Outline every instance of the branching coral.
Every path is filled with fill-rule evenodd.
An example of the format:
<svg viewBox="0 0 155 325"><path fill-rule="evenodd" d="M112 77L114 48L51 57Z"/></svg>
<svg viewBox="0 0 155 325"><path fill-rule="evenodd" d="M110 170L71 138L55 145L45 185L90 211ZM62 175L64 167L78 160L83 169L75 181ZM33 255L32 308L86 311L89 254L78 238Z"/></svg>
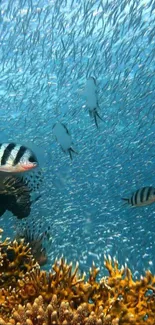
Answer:
<svg viewBox="0 0 155 325"><path fill-rule="evenodd" d="M1 256L1 262L0 267L4 269L1 273L3 287L0 292L0 325L101 325L155 325L155 277L148 270L143 278L137 281L133 279L131 271L127 266L120 268L117 261L105 257L105 266L109 272L109 276L104 277L98 282L97 277L99 270L93 265L87 278L85 274L79 274L78 263L73 270L72 264L68 264L63 258L55 262L50 273L43 271L36 267L28 247L22 242L18 245L15 241L12 247L8 241L0 242ZM8 255L10 249L14 251L14 257L9 259ZM11 282L7 279L11 274Z"/></svg>
<svg viewBox="0 0 155 325"><path fill-rule="evenodd" d="M60 261L55 261L55 264L53 266L53 272L48 273L48 274L44 271L37 270L32 270L32 272L27 273L23 279L19 281L19 289L20 287L19 293L20 297L24 300L29 298L31 296L35 297L40 294L41 294L46 302L49 302L54 294L57 294L57 296L60 301L67 298L68 301L73 300L77 304L84 299L85 293L80 285L82 283L84 283L84 274L81 279L77 274L78 268L78 264L72 273L72 264L68 265L62 258Z"/></svg>
<svg viewBox="0 0 155 325"><path fill-rule="evenodd" d="M1 259L0 268L0 288L2 287L6 287L10 284L15 285L18 279L22 278L23 274L27 273L26 272L31 270L36 264L31 254L31 250L28 245L24 245L24 243L22 240L19 244L16 240L11 243L5 241L5 242L0 244L0 261Z"/></svg>

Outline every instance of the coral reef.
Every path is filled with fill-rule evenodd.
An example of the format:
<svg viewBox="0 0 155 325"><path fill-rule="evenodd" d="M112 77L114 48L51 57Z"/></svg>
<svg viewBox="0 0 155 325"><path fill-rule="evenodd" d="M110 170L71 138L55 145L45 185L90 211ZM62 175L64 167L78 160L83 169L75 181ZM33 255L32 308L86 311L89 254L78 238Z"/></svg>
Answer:
<svg viewBox="0 0 155 325"><path fill-rule="evenodd" d="M19 227L17 228L15 236L15 240L19 242L23 239L25 245L29 244L33 256L40 266L47 264L48 260L48 256L47 247L45 246L46 242L49 242L50 234L49 235L50 226L44 231L43 232L41 228L37 229L37 226L36 221L32 220L31 224L29 224L26 219L26 222L21 223Z"/></svg>
<svg viewBox="0 0 155 325"><path fill-rule="evenodd" d="M130 324L135 325L155 325L155 277L150 271L146 271L145 276L136 281L133 278L130 269L126 266L120 268L117 260L105 257L105 266L108 271L109 275L103 278L99 281L97 278L99 271L93 263L87 277L85 273L80 273L78 264L73 268L72 264L68 264L63 258L56 260L52 268L51 272L46 272L40 269L39 265L35 262L31 253L29 246L24 244L24 241L10 243L8 239L0 243L0 325L126 325Z"/></svg>
<svg viewBox="0 0 155 325"><path fill-rule="evenodd" d="M8 285L12 285L16 286L17 283L16 283L18 279L22 278L23 274L24 274L28 271L32 270L33 267L37 265L31 253L31 250L28 244L24 246L24 242L22 239L19 244L16 240L10 243L8 239L7 238L4 242L0 242L0 288L4 288L10 286Z"/></svg>

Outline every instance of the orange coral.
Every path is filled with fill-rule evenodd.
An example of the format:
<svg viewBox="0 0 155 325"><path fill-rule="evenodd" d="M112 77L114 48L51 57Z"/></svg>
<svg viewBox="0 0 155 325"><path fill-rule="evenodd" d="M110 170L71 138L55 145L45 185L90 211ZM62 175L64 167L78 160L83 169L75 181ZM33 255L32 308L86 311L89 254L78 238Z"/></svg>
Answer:
<svg viewBox="0 0 155 325"><path fill-rule="evenodd" d="M73 271L72 264L68 264L63 258L55 262L50 273L43 271L36 267L28 247L22 242L18 245L15 241L12 246L6 241L0 244L1 253L0 258L0 268L3 268L3 273L1 272L3 288L0 289L0 325L101 325L155 325L155 277L149 270L140 280L135 281L130 270L127 266L120 268L117 261L105 257L105 266L109 272L109 276L104 277L98 282L97 277L99 271L93 263L87 279L85 274L80 274L78 268L78 263ZM13 260L8 258L8 252L14 250ZM11 283L7 278L11 276Z"/></svg>
<svg viewBox="0 0 155 325"><path fill-rule="evenodd" d="M31 250L28 245L24 245L24 243L22 240L19 244L17 241L13 241L13 243L10 243L5 241L5 242L0 244L0 255L1 259L0 268L0 288L8 286L10 284L12 285L16 283L18 279L22 277L24 273L31 270L36 264L31 254Z"/></svg>

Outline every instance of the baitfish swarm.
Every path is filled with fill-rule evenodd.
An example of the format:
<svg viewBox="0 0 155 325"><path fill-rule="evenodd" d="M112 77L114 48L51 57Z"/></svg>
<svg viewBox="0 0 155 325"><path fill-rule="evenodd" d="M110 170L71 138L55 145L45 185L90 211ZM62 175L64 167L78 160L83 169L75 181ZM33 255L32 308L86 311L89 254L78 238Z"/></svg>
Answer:
<svg viewBox="0 0 155 325"><path fill-rule="evenodd" d="M37 159L35 155L31 150L26 147L25 146L14 143L2 143L4 144L0 144L0 171L7 172L22 172L27 171L33 168L37 167L38 163Z"/></svg>
<svg viewBox="0 0 155 325"><path fill-rule="evenodd" d="M133 194L130 198L123 198L121 199L127 202L125 203L127 203L133 206L133 207L137 207L149 205L155 202L155 188L153 187L144 187L138 190L134 193Z"/></svg>
<svg viewBox="0 0 155 325"><path fill-rule="evenodd" d="M73 145L71 136L67 128L63 123L59 122L55 124L54 123L53 129L53 133L61 147L64 152L68 152L70 156L70 157L72 161L72 153L78 153L72 148L72 144Z"/></svg>

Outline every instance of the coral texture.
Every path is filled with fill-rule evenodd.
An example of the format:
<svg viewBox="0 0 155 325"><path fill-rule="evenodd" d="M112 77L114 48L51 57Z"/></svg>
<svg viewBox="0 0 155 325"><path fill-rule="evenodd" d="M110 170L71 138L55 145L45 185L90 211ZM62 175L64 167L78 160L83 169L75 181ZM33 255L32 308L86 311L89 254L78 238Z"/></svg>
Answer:
<svg viewBox="0 0 155 325"><path fill-rule="evenodd" d="M126 266L120 268L118 262L110 257L106 258L104 263L109 275L97 281L97 277L100 270L93 264L87 277L85 273L81 274L79 270L78 263L74 268L63 259L56 260L50 273L40 270L39 265L34 261L29 248L22 240L20 243L14 242L10 245L10 243L7 239L0 243L0 325L126 325L130 324L135 325L155 325L155 276L149 271L145 272L145 276L136 281L133 278L130 269Z"/></svg>

